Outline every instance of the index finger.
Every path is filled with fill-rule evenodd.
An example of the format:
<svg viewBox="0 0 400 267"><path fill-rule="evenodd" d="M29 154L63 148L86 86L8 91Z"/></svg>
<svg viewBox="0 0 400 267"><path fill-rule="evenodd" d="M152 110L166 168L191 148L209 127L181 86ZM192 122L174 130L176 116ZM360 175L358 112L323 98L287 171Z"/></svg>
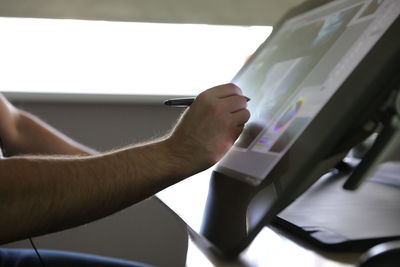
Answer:
<svg viewBox="0 0 400 267"><path fill-rule="evenodd" d="M229 84L225 84L221 85L211 88L206 91L210 96L213 96L219 98L223 98L235 95L242 95L242 90L236 85L232 83L227 83Z"/></svg>

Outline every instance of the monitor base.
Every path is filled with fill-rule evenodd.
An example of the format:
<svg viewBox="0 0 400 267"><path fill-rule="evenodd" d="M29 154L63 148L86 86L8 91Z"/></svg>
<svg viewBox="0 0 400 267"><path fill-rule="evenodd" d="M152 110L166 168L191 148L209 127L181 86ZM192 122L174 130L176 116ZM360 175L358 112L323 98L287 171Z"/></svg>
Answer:
<svg viewBox="0 0 400 267"><path fill-rule="evenodd" d="M379 182L372 181L383 181L373 177L356 191L347 191L342 188L343 184L347 177L339 174L331 174L322 178L305 193L278 215L272 224L324 249L339 251L364 251L375 245L389 240L400 239L400 228L398 223L400 219L400 187Z"/></svg>

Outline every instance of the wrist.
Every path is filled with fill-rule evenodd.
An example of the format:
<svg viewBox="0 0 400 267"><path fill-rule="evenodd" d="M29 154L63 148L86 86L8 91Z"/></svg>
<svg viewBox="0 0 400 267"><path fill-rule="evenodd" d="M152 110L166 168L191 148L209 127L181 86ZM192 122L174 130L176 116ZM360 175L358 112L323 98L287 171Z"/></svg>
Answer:
<svg viewBox="0 0 400 267"><path fill-rule="evenodd" d="M165 140L161 141L161 145L166 153L168 158L173 165L177 167L176 172L177 176L185 178L205 169L207 164L203 162L201 162L200 157L200 153L192 150L189 145L184 144L185 140L181 141L171 136Z"/></svg>

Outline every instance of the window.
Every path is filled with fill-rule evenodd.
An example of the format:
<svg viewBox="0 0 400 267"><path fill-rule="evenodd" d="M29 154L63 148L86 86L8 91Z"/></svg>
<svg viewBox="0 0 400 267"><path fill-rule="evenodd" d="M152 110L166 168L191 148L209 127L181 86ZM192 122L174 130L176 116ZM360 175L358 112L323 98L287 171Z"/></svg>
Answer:
<svg viewBox="0 0 400 267"><path fill-rule="evenodd" d="M0 18L1 37L0 48L0 92L64 93L127 95L195 95L205 89L218 84L229 82L245 61L266 38L270 33L273 27L263 26L226 26L187 24L168 24L48 19Z"/></svg>

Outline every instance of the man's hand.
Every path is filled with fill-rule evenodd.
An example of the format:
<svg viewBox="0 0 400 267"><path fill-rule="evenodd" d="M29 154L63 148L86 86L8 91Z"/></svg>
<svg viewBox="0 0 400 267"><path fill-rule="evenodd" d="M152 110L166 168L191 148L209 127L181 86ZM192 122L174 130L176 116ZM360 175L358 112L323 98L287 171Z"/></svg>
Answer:
<svg viewBox="0 0 400 267"><path fill-rule="evenodd" d="M209 167L217 162L226 153L243 130L244 124L248 121L250 114L246 108L247 104L247 99L243 96L240 88L233 84L225 84L207 90L199 95L189 109L186 110L178 124L167 141L170 145L171 150L175 152L187 165L197 169L193 171L200 171Z"/></svg>

